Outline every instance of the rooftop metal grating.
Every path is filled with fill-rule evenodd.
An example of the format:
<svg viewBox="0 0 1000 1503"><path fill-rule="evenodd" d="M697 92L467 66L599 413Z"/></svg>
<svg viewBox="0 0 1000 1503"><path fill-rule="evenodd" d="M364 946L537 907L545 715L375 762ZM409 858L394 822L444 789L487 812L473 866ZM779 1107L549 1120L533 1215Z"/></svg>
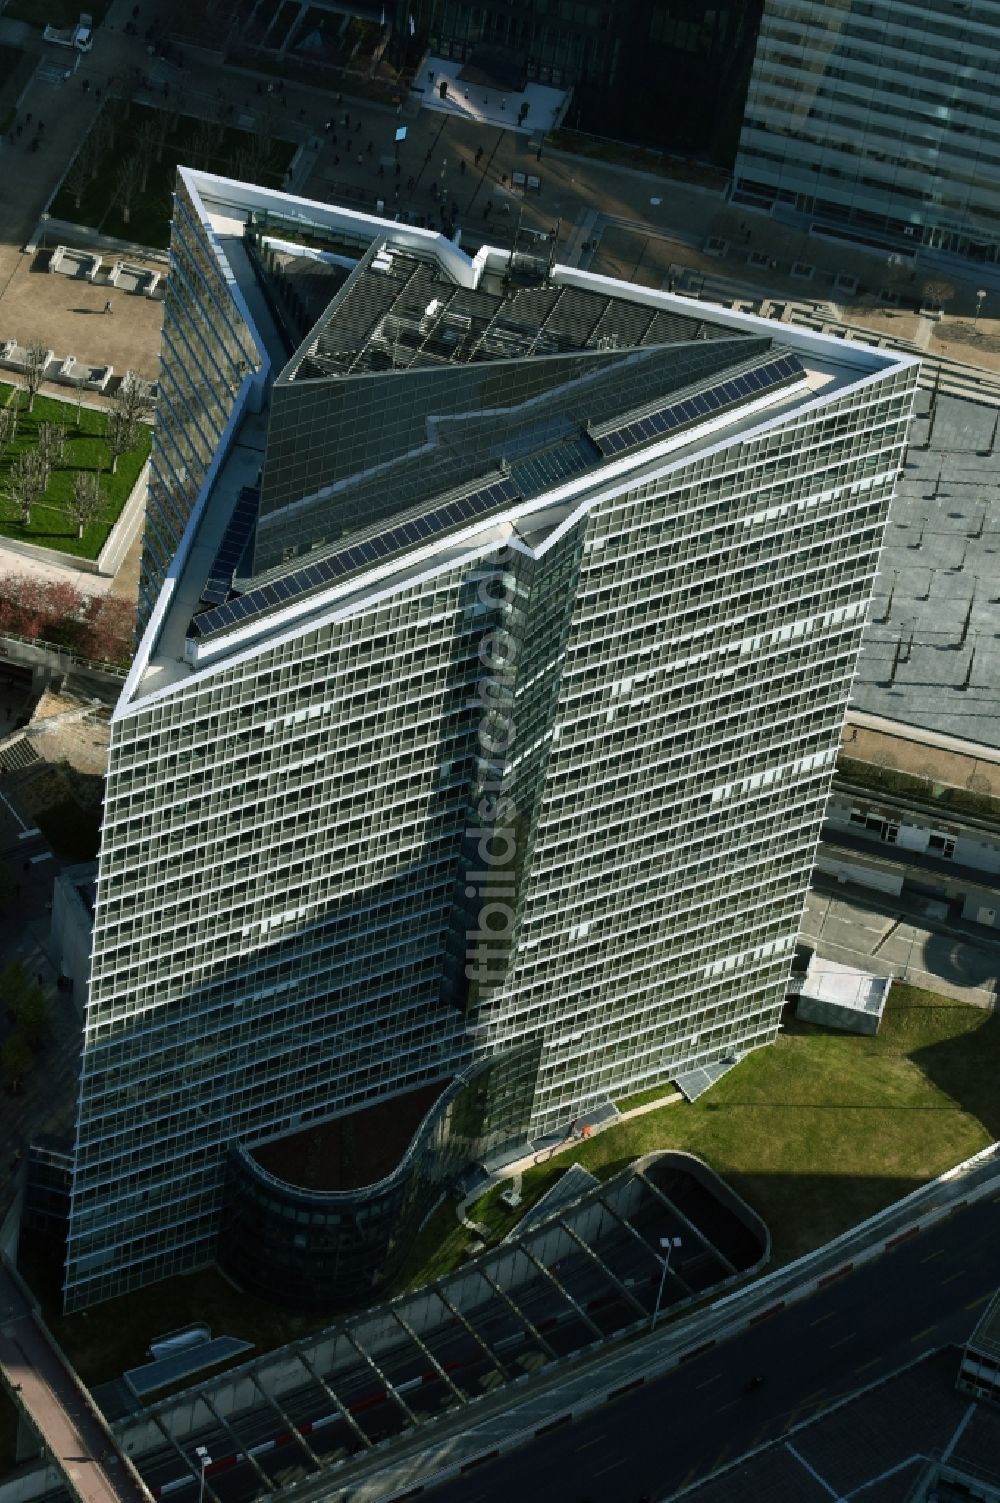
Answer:
<svg viewBox="0 0 1000 1503"><path fill-rule="evenodd" d="M350 278L291 373L292 381L448 364L481 362L602 349L625 349L706 339L734 339L734 331L690 316L652 308L604 293L545 282L525 287L504 286L495 291L457 286L434 259L388 243L373 248Z"/></svg>

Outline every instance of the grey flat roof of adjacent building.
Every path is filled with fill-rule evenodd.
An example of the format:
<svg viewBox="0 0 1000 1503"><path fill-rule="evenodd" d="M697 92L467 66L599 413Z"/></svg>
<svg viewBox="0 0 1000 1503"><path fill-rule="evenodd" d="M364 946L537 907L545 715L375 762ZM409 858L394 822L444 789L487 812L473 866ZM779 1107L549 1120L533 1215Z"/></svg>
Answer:
<svg viewBox="0 0 1000 1503"><path fill-rule="evenodd" d="M852 695L851 708L1000 748L1000 449L997 442L1000 408L989 403L919 390L904 469L893 500L876 590Z"/></svg>

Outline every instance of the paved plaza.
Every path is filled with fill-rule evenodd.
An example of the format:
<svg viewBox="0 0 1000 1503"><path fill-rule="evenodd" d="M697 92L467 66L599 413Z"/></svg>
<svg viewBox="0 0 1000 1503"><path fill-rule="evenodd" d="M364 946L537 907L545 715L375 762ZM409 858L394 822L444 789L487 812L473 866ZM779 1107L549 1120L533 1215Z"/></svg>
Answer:
<svg viewBox="0 0 1000 1503"><path fill-rule="evenodd" d="M289 186L311 197L375 211L441 225L442 210L461 227L463 245L510 244L518 227L547 234L559 225L558 259L644 284L697 291L699 275L732 283L733 295L831 299L832 277L847 271L870 289L887 281L886 258L827 239L795 233L763 214L728 209L721 192L664 177L650 154L651 170L567 155L543 144L541 136L556 103L528 87L529 112L518 128L521 95L490 97L481 85L458 85L463 97L442 101L426 74L458 65L429 62L412 95L395 109L294 84L269 94L264 80L187 60L182 68L149 55L144 37L124 32L133 7L125 0L114 0L88 54L68 81L53 84L37 73L25 88L23 68L0 86L0 118L13 107L18 126L0 145L0 220L6 232L0 247L0 338L39 339L59 352L156 377L160 304L111 290L112 315L102 314L107 290L40 272L38 259L23 252L51 195L109 93L133 88L138 101L159 104L183 90L185 112L215 119L232 109L234 122L252 130L266 108L277 136L303 144ZM971 267L947 272L957 291L943 324L878 306L870 295L836 307L842 316L951 356L1000 367L1000 289L990 294L974 329L975 292L983 272ZM42 65L53 57L32 27L0 17L0 42L22 47ZM709 234L721 238L728 250L720 259L702 249ZM791 276L794 263L816 266L813 283ZM539 179L538 191L521 186L514 175ZM395 135L404 124L408 135L397 153Z"/></svg>

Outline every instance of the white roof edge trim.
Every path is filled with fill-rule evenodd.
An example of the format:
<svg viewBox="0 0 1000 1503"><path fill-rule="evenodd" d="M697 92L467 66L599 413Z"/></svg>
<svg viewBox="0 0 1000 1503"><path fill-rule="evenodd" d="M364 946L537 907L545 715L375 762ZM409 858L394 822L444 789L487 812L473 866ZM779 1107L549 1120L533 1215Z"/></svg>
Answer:
<svg viewBox="0 0 1000 1503"><path fill-rule="evenodd" d="M242 291L222 248L217 235L194 184L194 170L178 166L177 172L187 188L223 274L230 292L256 348L262 364L262 375L270 370L270 361L264 341L258 330Z"/></svg>
<svg viewBox="0 0 1000 1503"><path fill-rule="evenodd" d="M684 467L695 458L708 457L741 442L755 438L778 426L792 414L785 411L739 433L723 437L717 442L701 450L697 456L688 456L674 460L651 473L648 479L655 480ZM816 411L829 404L897 372L892 366L885 369L872 372L850 385L831 392L821 393L795 410L794 415ZM529 550L532 557L541 558L552 548L590 507L609 498L613 491L606 491L602 494L589 497L557 526L535 550ZM784 394L796 388L783 388ZM912 396L917 391L914 383Z"/></svg>
<svg viewBox="0 0 1000 1503"><path fill-rule="evenodd" d="M770 337L790 347L812 348L820 357L831 358L835 349L842 364L870 369L900 368L920 362L919 356L891 348L877 347L734 309L715 303L655 289L639 288L634 284L559 263L552 268L551 282L597 291L645 306L658 308L691 318L700 316L711 323Z"/></svg>
<svg viewBox="0 0 1000 1503"><path fill-rule="evenodd" d="M165 617L186 564L219 470L227 457L232 443L237 436L251 398L259 384L259 375L248 374L241 385L225 428L189 517L176 552L170 564L147 627L139 644L120 696L112 715L112 723L126 712L142 675L147 669Z"/></svg>
<svg viewBox="0 0 1000 1503"><path fill-rule="evenodd" d="M459 285L469 288L477 286L488 258L482 254L490 248L484 247L473 260L440 232L422 229L368 213L314 200L295 194L238 181L193 168L179 168L190 191L201 199L199 184L204 184L207 197L211 190L248 214L252 209L270 209L289 220L296 218L296 210L302 211L300 217L327 228L341 228L357 233L367 234L374 240L389 236L402 245L436 254Z"/></svg>
<svg viewBox="0 0 1000 1503"><path fill-rule="evenodd" d="M120 713L117 709L113 719L126 718L128 714L148 708L232 668L251 661L265 652L294 640L305 631L317 630L341 620L345 620L391 597L403 589L427 583L454 568L466 566L512 543L513 530L503 528L501 536L483 540L467 553L451 558L442 559L433 567L414 575L388 580L385 588L365 595L363 600L358 600L320 612L304 626L256 642L239 652L193 669L187 676L130 702Z"/></svg>
<svg viewBox="0 0 1000 1503"><path fill-rule="evenodd" d="M414 549L401 559L391 560L378 568L360 573L326 591L302 599L219 638L217 648L210 643L196 645L194 660L196 666L227 650L227 645L265 634L285 621L290 622L310 613L323 603L355 592L365 579L377 581L397 571L409 561L431 557L442 548L458 545L488 528L514 523L533 513L570 500L596 481L594 471L571 478L564 484L450 535ZM762 411L788 398L788 394L807 389L804 381L776 389L742 405L738 410L696 425L683 434L665 438L649 445L639 453L623 457L601 467L600 480L620 479L669 451L695 443L700 435L722 430L744 414ZM581 504L580 513L597 499L592 497Z"/></svg>

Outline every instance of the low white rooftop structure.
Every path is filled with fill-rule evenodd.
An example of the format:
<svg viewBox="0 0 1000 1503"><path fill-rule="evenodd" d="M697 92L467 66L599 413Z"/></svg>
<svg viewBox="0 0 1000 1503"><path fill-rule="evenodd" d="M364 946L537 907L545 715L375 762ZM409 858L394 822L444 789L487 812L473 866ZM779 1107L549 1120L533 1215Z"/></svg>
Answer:
<svg viewBox="0 0 1000 1503"><path fill-rule="evenodd" d="M893 979L876 976L863 970L814 955L810 961L798 1002L797 1016L806 1021L854 1032L873 1035L877 1033Z"/></svg>

